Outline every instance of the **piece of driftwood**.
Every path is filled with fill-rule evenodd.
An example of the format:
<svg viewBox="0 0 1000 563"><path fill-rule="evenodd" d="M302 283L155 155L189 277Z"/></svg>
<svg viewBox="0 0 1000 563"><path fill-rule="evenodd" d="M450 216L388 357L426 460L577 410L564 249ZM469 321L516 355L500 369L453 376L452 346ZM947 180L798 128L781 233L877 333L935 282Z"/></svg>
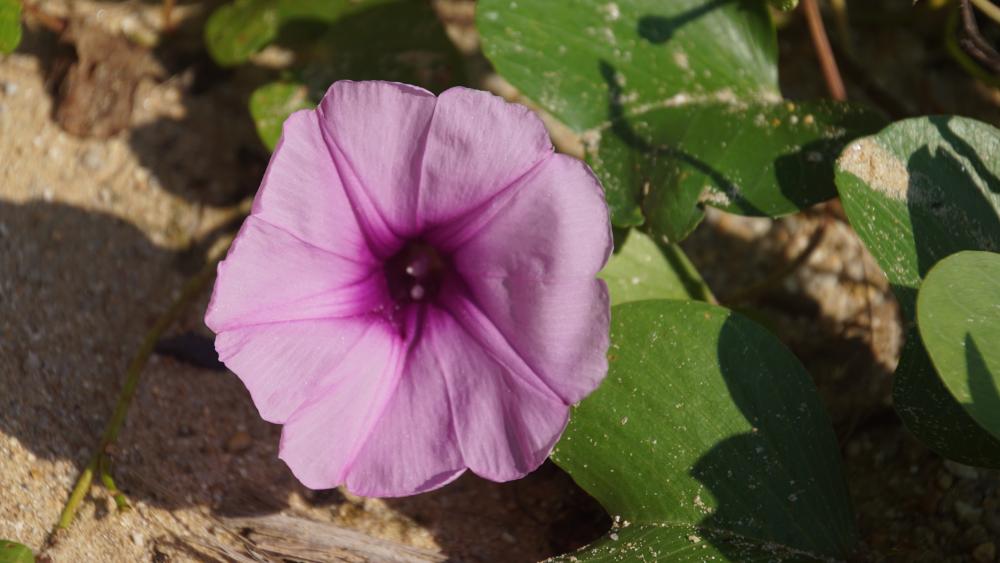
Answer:
<svg viewBox="0 0 1000 563"><path fill-rule="evenodd" d="M284 514L224 519L225 524L245 538L256 552L280 558L311 563L348 562L424 563L445 561L447 557L439 553L373 537L328 523L324 523Z"/></svg>

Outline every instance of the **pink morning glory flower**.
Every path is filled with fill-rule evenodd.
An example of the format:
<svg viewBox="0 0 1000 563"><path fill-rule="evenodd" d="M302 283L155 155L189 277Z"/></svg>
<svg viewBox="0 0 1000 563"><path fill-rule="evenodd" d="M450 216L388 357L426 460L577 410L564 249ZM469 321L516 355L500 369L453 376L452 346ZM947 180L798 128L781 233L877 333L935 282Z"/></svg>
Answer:
<svg viewBox="0 0 1000 563"><path fill-rule="evenodd" d="M335 82L316 109L297 112L288 119L248 217L221 265L205 321L215 333L219 357L245 383L263 419L283 425L279 454L302 483L311 488L345 487L364 496L400 496L431 490L452 481L468 469L493 481L520 478L544 462L568 422L569 406L596 389L606 373L609 324L608 292L595 276L611 253L610 220L600 184L583 162L554 152L544 126L530 110L483 92L455 87L437 97L419 88L394 82Z"/></svg>

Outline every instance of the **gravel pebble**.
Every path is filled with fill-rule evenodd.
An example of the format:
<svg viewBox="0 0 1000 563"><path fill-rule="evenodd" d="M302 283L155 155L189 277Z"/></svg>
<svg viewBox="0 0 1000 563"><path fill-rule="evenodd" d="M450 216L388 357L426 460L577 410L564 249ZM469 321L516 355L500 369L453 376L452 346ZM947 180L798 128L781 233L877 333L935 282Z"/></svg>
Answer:
<svg viewBox="0 0 1000 563"><path fill-rule="evenodd" d="M238 431L229 438L226 443L226 450L231 453L241 453L246 451L253 445L253 440L250 434L245 431Z"/></svg>

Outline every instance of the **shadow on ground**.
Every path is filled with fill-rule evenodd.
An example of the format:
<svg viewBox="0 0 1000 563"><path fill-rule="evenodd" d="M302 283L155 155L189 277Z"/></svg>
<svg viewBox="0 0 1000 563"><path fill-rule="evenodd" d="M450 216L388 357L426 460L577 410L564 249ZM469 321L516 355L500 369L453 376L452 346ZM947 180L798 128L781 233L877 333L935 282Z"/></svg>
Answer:
<svg viewBox="0 0 1000 563"><path fill-rule="evenodd" d="M0 412L0 431L16 438L38 457L55 460L68 459L82 469L111 411L129 360L183 278L174 269L175 253L154 246L142 233L124 220L63 205L35 202L20 204L0 202L0 271L4 272L0 316L3 346L0 385L4 390ZM278 429L259 420L245 390L231 374L197 369L161 356L154 356L146 370L125 429L114 451L114 471L123 490L134 499L170 507L204 503L220 510L280 508L288 492L297 486L273 453ZM245 502L243 489L254 483L268 483L256 505ZM200 310L193 310L176 330L201 330Z"/></svg>

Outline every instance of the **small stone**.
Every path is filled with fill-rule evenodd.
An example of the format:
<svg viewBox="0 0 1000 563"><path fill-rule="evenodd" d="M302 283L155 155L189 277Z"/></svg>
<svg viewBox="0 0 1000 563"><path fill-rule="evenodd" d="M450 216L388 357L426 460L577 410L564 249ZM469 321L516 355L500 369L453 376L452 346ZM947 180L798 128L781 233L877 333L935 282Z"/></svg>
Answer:
<svg viewBox="0 0 1000 563"><path fill-rule="evenodd" d="M986 542L975 547L972 552L972 556L977 562L984 563L991 563L995 561L996 557L996 545L992 542Z"/></svg>
<svg viewBox="0 0 1000 563"><path fill-rule="evenodd" d="M17 93L18 87L17 83L9 82L4 82L2 88L5 96L11 96Z"/></svg>
<svg viewBox="0 0 1000 563"><path fill-rule="evenodd" d="M103 161L101 151L98 147L91 147L85 151L81 158L82 165L91 170L98 170L102 168L104 164Z"/></svg>
<svg viewBox="0 0 1000 563"><path fill-rule="evenodd" d="M506 531L505 531L501 533L501 539L506 542L512 544L516 543L516 539L513 535Z"/></svg>
<svg viewBox="0 0 1000 563"><path fill-rule="evenodd" d="M145 541L144 537L141 533L137 532L132 532L130 535L131 540L136 546L140 548L144 547L144 543Z"/></svg>
<svg viewBox="0 0 1000 563"><path fill-rule="evenodd" d="M241 453L247 450L251 447L253 440L249 433L243 431L239 431L231 436L227 441L225 448L229 453Z"/></svg>
<svg viewBox="0 0 1000 563"><path fill-rule="evenodd" d="M946 469L955 476L964 479L977 479L979 475L978 471L972 467L955 462L951 460L946 460L943 462Z"/></svg>

